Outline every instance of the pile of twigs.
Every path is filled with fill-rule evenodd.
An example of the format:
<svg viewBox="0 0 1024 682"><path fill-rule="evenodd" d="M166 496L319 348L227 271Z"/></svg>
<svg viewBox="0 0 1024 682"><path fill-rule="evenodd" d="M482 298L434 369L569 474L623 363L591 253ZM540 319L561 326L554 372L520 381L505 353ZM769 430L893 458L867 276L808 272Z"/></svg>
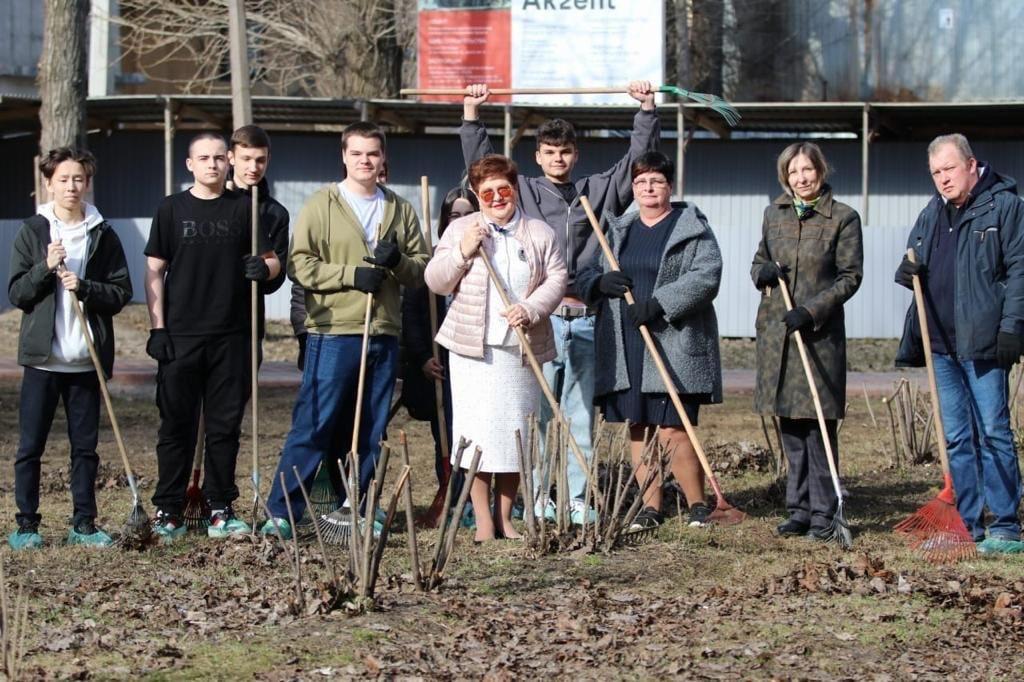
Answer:
<svg viewBox="0 0 1024 682"><path fill-rule="evenodd" d="M445 579L445 570L453 553L456 539L461 523L461 513L468 499L472 482L478 472L482 451L479 447L475 447L470 466L466 472L462 489L459 493L454 507L450 506L453 498L456 476L449 476L443 507L448 516L443 515L439 521L439 532L430 564L422 569L427 575L421 584L423 589L432 590L440 586ZM459 464L462 460L463 454L472 442L460 437L454 461ZM414 575L420 571L417 556L414 560Z"/></svg>
<svg viewBox="0 0 1024 682"><path fill-rule="evenodd" d="M917 386L906 379L902 378L894 384L895 388L892 394L882 399L888 410L893 444L893 453L891 459L891 467L903 471L908 465L918 465L935 460L933 412L930 403L931 397L921 392Z"/></svg>

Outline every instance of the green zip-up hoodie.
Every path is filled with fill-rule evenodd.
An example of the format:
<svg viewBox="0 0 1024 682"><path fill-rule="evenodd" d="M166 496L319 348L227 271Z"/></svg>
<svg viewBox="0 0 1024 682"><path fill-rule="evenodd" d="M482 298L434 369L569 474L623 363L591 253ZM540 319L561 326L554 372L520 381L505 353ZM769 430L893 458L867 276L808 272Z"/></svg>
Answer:
<svg viewBox="0 0 1024 682"><path fill-rule="evenodd" d="M300 211L294 231L288 262L288 275L305 288L306 327L310 332L325 334L362 334L366 307L367 294L354 288L355 268L371 266L362 259L372 255L357 217L339 193L336 183L317 190ZM412 288L423 286L423 275L429 256L416 214L411 205L382 185L385 201L380 234L382 239L395 239L400 247L401 258L374 296L370 330L371 335L398 335L400 331L400 285Z"/></svg>

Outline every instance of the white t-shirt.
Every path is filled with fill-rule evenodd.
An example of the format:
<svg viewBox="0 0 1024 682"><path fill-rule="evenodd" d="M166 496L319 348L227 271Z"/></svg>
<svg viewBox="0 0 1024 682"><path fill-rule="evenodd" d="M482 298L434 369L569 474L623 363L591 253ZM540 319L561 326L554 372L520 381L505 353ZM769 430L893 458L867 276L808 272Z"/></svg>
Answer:
<svg viewBox="0 0 1024 682"><path fill-rule="evenodd" d="M371 250L376 246L378 226L383 222L384 194L380 187L376 188L375 194L371 197L363 197L348 190L343 182L338 182L338 188L340 194L353 211L363 228L365 239Z"/></svg>

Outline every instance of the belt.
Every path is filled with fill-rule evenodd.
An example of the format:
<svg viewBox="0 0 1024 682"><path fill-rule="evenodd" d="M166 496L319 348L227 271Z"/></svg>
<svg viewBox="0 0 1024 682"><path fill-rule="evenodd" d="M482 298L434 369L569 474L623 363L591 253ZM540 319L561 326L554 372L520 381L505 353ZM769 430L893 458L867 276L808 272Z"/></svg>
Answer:
<svg viewBox="0 0 1024 682"><path fill-rule="evenodd" d="M571 319L585 317L595 314L594 310L587 306L560 305L554 312L553 314L566 319Z"/></svg>

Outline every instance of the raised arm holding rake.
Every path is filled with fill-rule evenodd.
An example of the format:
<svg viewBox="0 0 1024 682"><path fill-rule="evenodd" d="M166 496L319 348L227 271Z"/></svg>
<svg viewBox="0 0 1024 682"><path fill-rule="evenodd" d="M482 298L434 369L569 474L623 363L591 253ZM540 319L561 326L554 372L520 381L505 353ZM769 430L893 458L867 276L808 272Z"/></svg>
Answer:
<svg viewBox="0 0 1024 682"><path fill-rule="evenodd" d="M568 269L567 291L551 318L554 331L555 357L543 367L546 380L570 423L573 437L588 461L592 452L594 377L594 311L585 304L575 282L577 275L597 254L597 245L587 217L579 201L579 196L587 196L598 215L620 216L633 200L630 166L641 154L656 148L660 134L660 126L655 110L655 88L647 81L634 81L627 89L628 95L640 103L640 109L635 116L629 147L621 159L605 171L574 179L573 172L580 155L575 130L570 122L552 118L537 129L536 161L543 174L536 176L518 175L516 181L517 203L527 216L540 218L553 229L555 242ZM478 115L478 109L491 95L485 84L468 85L460 137L467 168L493 150L487 132ZM586 474L573 455L568 458L568 482L572 522L578 524L592 519L593 512L584 508ZM554 519L554 505L545 497L539 501L537 512ZM541 426L545 431L553 419L553 411L541 405ZM538 489L545 488L547 482L538 482Z"/></svg>
<svg viewBox="0 0 1024 682"><path fill-rule="evenodd" d="M824 445L826 437L838 457L836 426L845 413L846 345L843 305L858 289L864 272L860 218L852 208L835 200L827 181L827 164L819 148L811 143L796 143L786 147L777 160L778 180L784 191L765 211L761 240L751 268L752 283L763 293L757 316L757 379L754 401L757 413L779 417L784 448L789 462L786 501L789 518L776 528L780 536L804 535L817 542L838 539L833 530L838 502ZM813 370L821 411L816 407L793 332L800 330ZM789 311L778 287L779 278L785 278L797 307ZM818 415L822 415L826 433L819 424Z"/></svg>

